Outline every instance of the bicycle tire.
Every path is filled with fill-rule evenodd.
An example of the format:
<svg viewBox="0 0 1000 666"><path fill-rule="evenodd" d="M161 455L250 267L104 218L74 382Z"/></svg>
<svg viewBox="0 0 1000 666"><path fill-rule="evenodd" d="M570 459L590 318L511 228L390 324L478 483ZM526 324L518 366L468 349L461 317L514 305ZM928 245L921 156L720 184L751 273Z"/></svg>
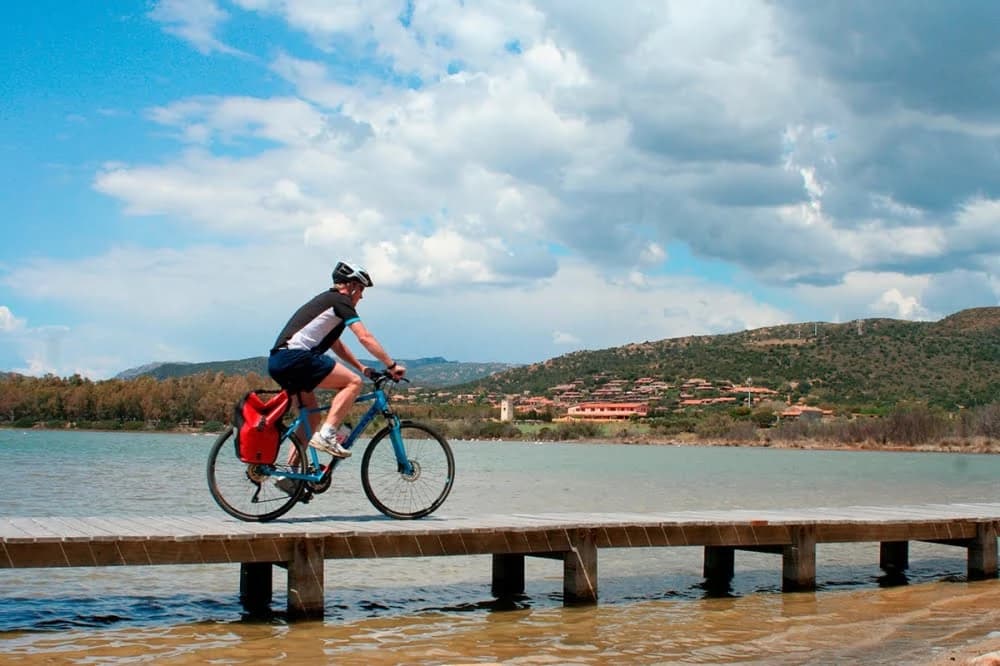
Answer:
<svg viewBox="0 0 1000 666"><path fill-rule="evenodd" d="M400 425L401 433L407 451L407 455L415 470L414 474L408 476L400 472L390 435L391 429L388 425L377 433L369 443L363 455L361 473L363 489L370 502L384 515L397 519L415 519L427 516L443 504L453 485L455 474L455 466L453 453L446 439L430 427L411 421L402 421Z"/></svg>
<svg viewBox="0 0 1000 666"><path fill-rule="evenodd" d="M231 426L217 438L210 451L207 464L207 478L209 490L213 498L223 511L238 519L251 522L265 522L276 519L291 509L302 496L307 483L300 479L284 479L289 491L282 490L276 484L279 480L265 472L300 471L303 465L308 463L305 447L297 438L286 438L280 443L275 465L248 464L241 461L236 453L233 441L234 431ZM286 462L292 449L298 453L297 463L291 466Z"/></svg>

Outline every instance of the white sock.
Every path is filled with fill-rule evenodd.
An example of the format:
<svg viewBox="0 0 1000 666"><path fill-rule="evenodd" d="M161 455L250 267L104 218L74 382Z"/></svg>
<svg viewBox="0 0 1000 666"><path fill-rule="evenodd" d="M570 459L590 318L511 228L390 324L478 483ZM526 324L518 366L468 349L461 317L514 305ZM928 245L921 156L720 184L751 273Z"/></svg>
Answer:
<svg viewBox="0 0 1000 666"><path fill-rule="evenodd" d="M322 437L326 439L330 439L334 437L335 431L333 428L326 424L321 427L320 433Z"/></svg>

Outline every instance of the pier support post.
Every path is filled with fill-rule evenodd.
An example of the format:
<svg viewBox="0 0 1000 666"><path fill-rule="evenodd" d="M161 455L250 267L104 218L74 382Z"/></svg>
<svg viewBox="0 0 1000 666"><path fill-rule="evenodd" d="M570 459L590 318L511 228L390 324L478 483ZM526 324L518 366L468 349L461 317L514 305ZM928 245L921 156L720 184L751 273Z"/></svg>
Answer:
<svg viewBox="0 0 1000 666"><path fill-rule="evenodd" d="M597 603L597 550L594 531L586 529L570 530L571 550L564 553L564 581L563 585L564 605L584 605Z"/></svg>
<svg viewBox="0 0 1000 666"><path fill-rule="evenodd" d="M240 602L246 612L251 615L263 615L269 612L272 599L273 567L270 562L245 562L240 564Z"/></svg>
<svg viewBox="0 0 1000 666"><path fill-rule="evenodd" d="M288 563L287 596L287 611L289 619L321 619L324 614L324 549L322 539L313 539L305 538L295 542L291 559Z"/></svg>
<svg viewBox="0 0 1000 666"><path fill-rule="evenodd" d="M709 586L726 585L734 578L735 552L735 547L719 546L705 546L704 553L703 575Z"/></svg>
<svg viewBox="0 0 1000 666"><path fill-rule="evenodd" d="M810 525L790 528L792 543L783 547L783 591L815 590L816 578L816 531L814 526Z"/></svg>
<svg viewBox="0 0 1000 666"><path fill-rule="evenodd" d="M970 542L968 549L967 576L969 580L980 580L990 578L996 578L998 574L998 547L996 526L992 522L977 524L977 534Z"/></svg>
<svg viewBox="0 0 1000 666"><path fill-rule="evenodd" d="M880 542L880 568L887 573L892 574L901 573L909 568L908 559L909 541L888 541L886 542Z"/></svg>
<svg viewBox="0 0 1000 666"><path fill-rule="evenodd" d="M525 556L521 554L492 554L492 582L491 591L493 596L497 598L511 597L523 594L525 587Z"/></svg>

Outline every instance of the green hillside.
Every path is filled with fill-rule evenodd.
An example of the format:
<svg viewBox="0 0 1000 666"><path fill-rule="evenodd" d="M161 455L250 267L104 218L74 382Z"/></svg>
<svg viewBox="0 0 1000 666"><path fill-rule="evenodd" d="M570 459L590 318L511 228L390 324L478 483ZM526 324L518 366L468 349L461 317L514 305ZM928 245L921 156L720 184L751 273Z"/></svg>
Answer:
<svg viewBox="0 0 1000 666"><path fill-rule="evenodd" d="M888 319L869 319L840 324L812 322L763 328L725 335L681 337L594 351L582 351L490 376L469 387L489 392L512 394L527 391L541 396L554 386L580 379L591 385L615 378L633 380L644 376L675 382L695 377L741 383L750 378L754 385L812 398L833 405L890 405L902 400L917 400L948 408L991 403L1000 400L1000 306L964 310L937 322L917 322Z"/></svg>
<svg viewBox="0 0 1000 666"><path fill-rule="evenodd" d="M441 387L475 381L494 373L516 367L512 364L487 362L483 363L470 363L450 361L440 357L432 357L408 360L400 359L401 363L407 367L407 375L414 386ZM221 373L225 375L244 375L255 373L263 377L267 376L267 357L252 357L246 359L197 363L155 363L124 371L115 377L118 379L130 379L147 376L160 380L190 376L205 373ZM367 365L377 368L382 365L374 360L361 361Z"/></svg>

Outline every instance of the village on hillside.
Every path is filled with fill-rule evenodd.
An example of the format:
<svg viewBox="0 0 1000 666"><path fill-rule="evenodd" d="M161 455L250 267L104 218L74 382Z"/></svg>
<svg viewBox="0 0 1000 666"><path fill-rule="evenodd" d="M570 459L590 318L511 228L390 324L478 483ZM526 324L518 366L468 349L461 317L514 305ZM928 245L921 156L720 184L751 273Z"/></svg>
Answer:
<svg viewBox="0 0 1000 666"><path fill-rule="evenodd" d="M773 407L776 418L788 420L801 418L816 419L833 416L832 410L806 404L801 397L793 403L791 393L784 396L774 389L753 385L750 381L740 384L724 380L715 382L702 378L689 378L677 385L650 377L643 377L633 380L614 378L598 375L587 381L581 380L553 386L538 395L528 391L514 395L457 393L444 389L426 389L414 388L397 394L393 400L413 403L435 401L458 405L487 404L498 410L498 419L504 421L544 419L559 422L581 421L604 422L622 421L672 412L699 411L718 406L757 408L765 404Z"/></svg>

